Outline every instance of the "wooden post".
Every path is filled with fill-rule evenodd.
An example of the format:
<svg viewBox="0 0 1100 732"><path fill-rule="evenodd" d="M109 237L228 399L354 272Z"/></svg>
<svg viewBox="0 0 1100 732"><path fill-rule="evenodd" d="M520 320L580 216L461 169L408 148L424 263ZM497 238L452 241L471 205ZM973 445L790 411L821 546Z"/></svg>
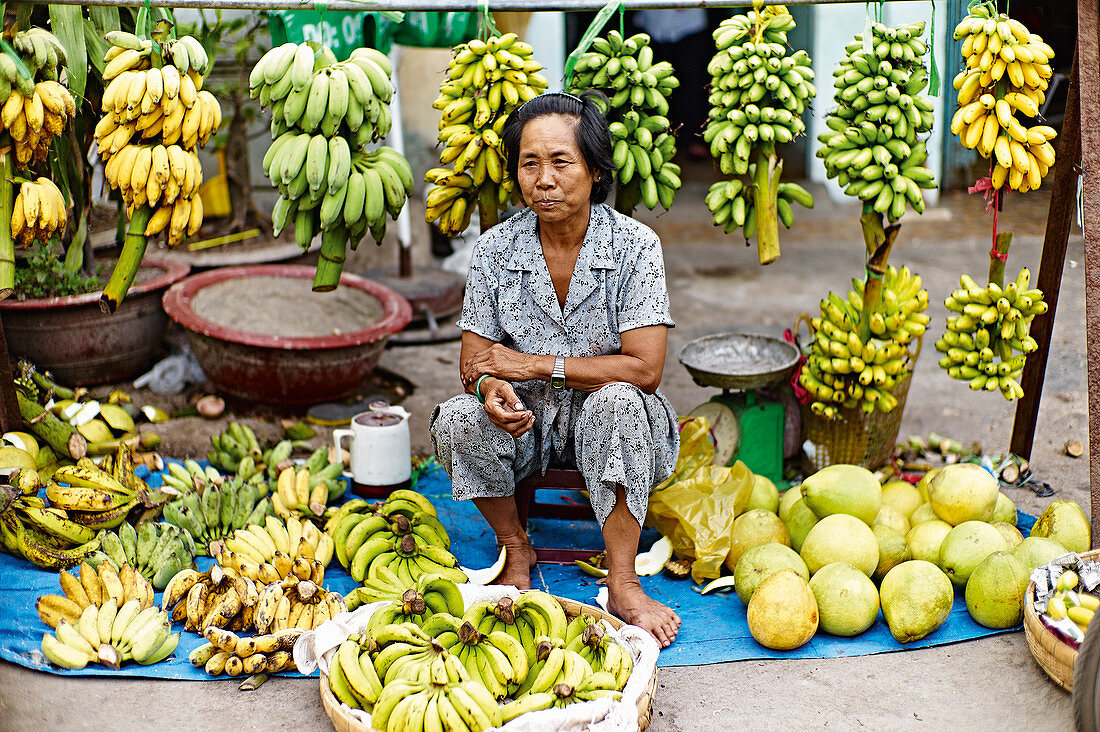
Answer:
<svg viewBox="0 0 1100 732"><path fill-rule="evenodd" d="M22 429L22 419L16 398L13 373L11 367L2 320L0 316L0 432L17 431Z"/></svg>
<svg viewBox="0 0 1100 732"><path fill-rule="evenodd" d="M1044 243L1037 280L1034 286L1042 290L1048 306L1048 313L1036 317L1031 324L1030 334L1038 343L1039 349L1028 356L1021 382L1025 394L1017 404L1011 443L1011 452L1030 459L1043 386L1069 235L1076 204L1077 170L1081 148L1080 141L1080 103L1078 77L1078 57L1075 53L1069 84L1066 106L1053 175L1053 188L1049 205Z"/></svg>

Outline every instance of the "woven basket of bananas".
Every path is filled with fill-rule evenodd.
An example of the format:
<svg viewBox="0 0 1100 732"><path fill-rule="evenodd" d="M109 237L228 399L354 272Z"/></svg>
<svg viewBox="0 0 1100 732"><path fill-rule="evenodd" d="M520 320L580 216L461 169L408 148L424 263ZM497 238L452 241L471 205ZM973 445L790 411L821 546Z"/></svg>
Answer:
<svg viewBox="0 0 1100 732"><path fill-rule="evenodd" d="M325 671L320 670L320 690L322 703L337 732L374 732L374 728L358 720L348 712L348 708L339 701L332 692L328 675ZM605 620L616 629L623 627L624 622L596 607L577 602L560 596L554 596L566 613L567 618L571 620L584 613L596 620ZM658 672L655 666L653 673L649 679L645 690L637 700L639 731L646 730L651 720L653 698L656 692ZM443 723L442 729L449 730L454 728Z"/></svg>
<svg viewBox="0 0 1100 732"><path fill-rule="evenodd" d="M858 407L846 408L838 405L832 418L817 413L809 404L801 404L802 440L810 442L814 447L813 454L803 453L802 471L808 475L832 464L852 464L875 470L888 462L893 453L915 364L921 350L922 337L917 336L908 348L907 367L904 374L889 392L896 401L896 406L889 411L873 410L868 412ZM804 313L796 320L796 332L801 322L806 321L812 342L815 334L810 315Z"/></svg>

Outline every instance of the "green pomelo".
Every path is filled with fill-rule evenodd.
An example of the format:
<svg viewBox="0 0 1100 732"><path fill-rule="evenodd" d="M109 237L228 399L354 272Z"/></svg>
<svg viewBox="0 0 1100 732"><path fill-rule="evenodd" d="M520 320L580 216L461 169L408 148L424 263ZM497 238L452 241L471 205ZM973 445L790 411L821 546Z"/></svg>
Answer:
<svg viewBox="0 0 1100 732"><path fill-rule="evenodd" d="M884 485L882 489L882 506L891 506L900 512L904 516L908 518L921 503L925 502L920 493L914 485L906 481L900 480L895 480Z"/></svg>
<svg viewBox="0 0 1100 732"><path fill-rule="evenodd" d="M910 548L911 554L913 559L926 561L935 564L939 561L940 548L944 538L952 529L951 525L938 519L936 519L915 525L906 536L906 540Z"/></svg>
<svg viewBox="0 0 1100 732"><path fill-rule="evenodd" d="M930 499L929 483L942 468L933 468L925 473L917 484L916 487L920 496L922 503L927 503Z"/></svg>
<svg viewBox="0 0 1100 732"><path fill-rule="evenodd" d="M802 499L800 486L793 486L783 492L780 496L778 507L776 513L782 520L786 521L789 513L794 504Z"/></svg>
<svg viewBox="0 0 1100 732"><path fill-rule="evenodd" d="M953 584L935 564L921 560L911 560L897 565L884 577L879 588L881 606L888 626L895 639L903 643L918 640L932 633L944 623L950 613L954 597Z"/></svg>
<svg viewBox="0 0 1100 732"><path fill-rule="evenodd" d="M1012 551L1024 539L1021 533L1014 525L1001 521L994 521L989 524L997 529L1000 533L1005 542L1008 551Z"/></svg>
<svg viewBox="0 0 1100 732"><path fill-rule="evenodd" d="M777 515L764 509L753 509L743 513L735 519L730 535L731 545L725 561L726 566L731 572L735 570L738 561L748 549L763 543L774 542L790 546L790 538L787 528Z"/></svg>
<svg viewBox="0 0 1100 732"><path fill-rule="evenodd" d="M836 464L822 469L805 480L801 489L806 505L820 518L836 514L846 514L856 517L869 526L876 517L881 507L882 491L880 483L869 470L855 465Z"/></svg>
<svg viewBox="0 0 1100 732"><path fill-rule="evenodd" d="M809 580L809 573L805 563L795 551L786 545L774 542L769 542L752 547L745 552L737 564L734 572L735 590L741 601L747 605L755 591L763 581L780 569L793 570L805 579Z"/></svg>
<svg viewBox="0 0 1100 732"><path fill-rule="evenodd" d="M875 582L880 582L887 572L895 566L911 558L911 552L906 539L904 535L889 527L882 525L875 525L872 529L879 548L879 560L872 578Z"/></svg>
<svg viewBox="0 0 1100 732"><path fill-rule="evenodd" d="M884 505L880 510L878 515L872 525L872 527L880 525L888 526L903 535L907 533L911 527L907 518L897 509L891 506Z"/></svg>
<svg viewBox="0 0 1100 732"><path fill-rule="evenodd" d="M981 521L986 522L992 519L999 491L998 481L991 473L978 465L967 463L956 463L942 468L929 484L930 502L934 511L939 518L955 526L968 521Z"/></svg>
<svg viewBox="0 0 1100 732"><path fill-rule="evenodd" d="M935 520L940 520L932 508L930 503L925 502L916 508L909 517L910 526L914 527L919 524Z"/></svg>
<svg viewBox="0 0 1100 732"><path fill-rule="evenodd" d="M754 483L744 510L746 511L759 508L774 513L778 512L779 502L779 493L773 482L763 475L753 475Z"/></svg>
<svg viewBox="0 0 1100 732"><path fill-rule="evenodd" d="M966 585L965 598L967 608L972 618L981 625L996 629L1005 629L1014 627L1022 623L1026 590L1029 580L1029 572L1018 559L1008 552L994 552L974 569Z"/></svg>
<svg viewBox="0 0 1100 732"><path fill-rule="evenodd" d="M1068 553L1066 548L1052 539L1035 536L1030 536L1023 539L1023 541L1010 551L1023 565L1030 572L1037 568L1048 564L1056 558Z"/></svg>
<svg viewBox="0 0 1100 732"><path fill-rule="evenodd" d="M790 508L784 522L789 534L792 548L797 552L801 550L804 541L808 533L818 521L817 517L805 504L804 500L798 499Z"/></svg>
<svg viewBox="0 0 1100 732"><path fill-rule="evenodd" d="M994 527L982 521L968 521L955 526L943 539L940 550L939 566L948 576L954 585L961 588L965 587L970 575L978 565L994 552L1005 552L1008 548L999 531Z"/></svg>
<svg viewBox="0 0 1100 732"><path fill-rule="evenodd" d="M879 595L874 583L862 572L846 562L835 562L820 568L808 582L817 603L819 618L819 628L833 635L849 637L861 634L873 625L879 613Z"/></svg>
<svg viewBox="0 0 1100 732"><path fill-rule="evenodd" d="M847 562L869 576L875 571L879 558L878 544L870 527L859 519L847 514L839 513L824 517L811 528L802 545L800 554L812 576L817 570L832 562Z"/></svg>
<svg viewBox="0 0 1100 732"><path fill-rule="evenodd" d="M1017 526L1017 510L1013 501L1006 495L1002 492L998 492L998 494L991 521L998 521L1006 523L1012 526Z"/></svg>
<svg viewBox="0 0 1100 732"><path fill-rule="evenodd" d="M1089 522L1081 508L1076 502L1069 500L1057 500L1048 505L1030 532L1031 536L1041 537L1053 539L1070 551L1081 553L1089 550L1091 546L1091 528Z"/></svg>
<svg viewBox="0 0 1100 732"><path fill-rule="evenodd" d="M802 646L811 639L818 627L818 612L815 598L806 580L794 570L783 569L774 573L761 583L747 605L747 622L751 635L763 646L777 650L791 650Z"/></svg>

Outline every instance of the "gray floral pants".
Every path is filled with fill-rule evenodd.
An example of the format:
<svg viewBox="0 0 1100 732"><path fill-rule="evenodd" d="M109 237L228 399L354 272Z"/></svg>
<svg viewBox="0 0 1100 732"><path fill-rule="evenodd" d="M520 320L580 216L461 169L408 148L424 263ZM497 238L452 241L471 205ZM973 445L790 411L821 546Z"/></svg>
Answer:
<svg viewBox="0 0 1100 732"><path fill-rule="evenodd" d="M615 504L617 484L624 487L628 508L641 526L645 518L650 490L672 474L680 445L675 412L662 394L647 394L631 384L613 383L584 396L580 409L565 410L576 417L568 432L573 438L567 454L546 454L552 451L549 439L543 439L536 411L536 425L517 439L490 421L481 403L471 394L461 394L437 406L430 419L430 431L437 456L450 476L455 500L514 495L516 482L544 469L549 462L572 461L583 474L597 520L603 526Z"/></svg>

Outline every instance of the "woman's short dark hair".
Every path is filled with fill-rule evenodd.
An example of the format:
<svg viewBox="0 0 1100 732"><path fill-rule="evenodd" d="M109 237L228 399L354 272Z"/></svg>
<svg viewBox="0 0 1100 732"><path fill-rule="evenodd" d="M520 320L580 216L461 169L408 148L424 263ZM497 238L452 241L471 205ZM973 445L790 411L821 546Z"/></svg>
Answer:
<svg viewBox="0 0 1100 732"><path fill-rule="evenodd" d="M540 116L558 114L577 118L574 128L576 143L589 170L598 173L598 179L594 182L590 197L591 203L603 203L613 186L615 169L612 160L611 134L602 110L606 105L606 97L601 105L596 100L604 96L598 92L586 92L579 97L559 92L540 94L520 106L509 117L501 135L506 158L507 173L518 183L518 164L519 150L523 129L528 122Z"/></svg>

